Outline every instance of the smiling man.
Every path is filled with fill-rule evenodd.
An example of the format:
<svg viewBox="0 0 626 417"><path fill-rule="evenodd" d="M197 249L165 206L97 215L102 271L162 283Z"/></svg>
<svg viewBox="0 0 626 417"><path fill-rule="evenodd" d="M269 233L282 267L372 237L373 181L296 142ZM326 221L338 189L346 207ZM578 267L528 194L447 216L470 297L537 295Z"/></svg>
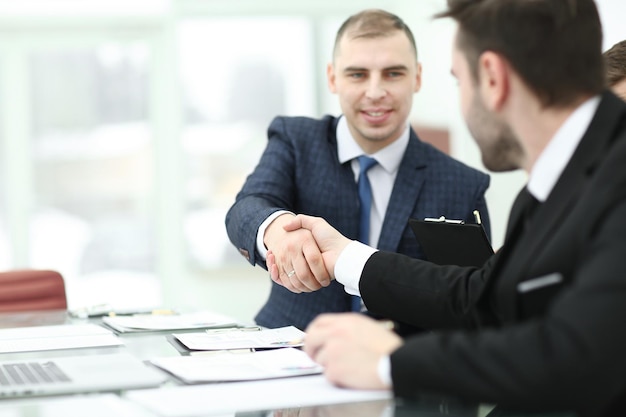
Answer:
<svg viewBox="0 0 626 417"><path fill-rule="evenodd" d="M381 10L365 10L347 19L337 32L332 61L327 67L328 87L339 99L343 115L339 117L326 116L319 120L305 117L276 117L269 127L267 146L255 170L248 178L226 217L227 231L232 242L249 262L265 268L268 249L274 256L286 279L273 283L268 301L255 318L257 323L270 328L291 325L303 329L320 313L360 310L360 300L345 293L342 286L330 281L328 272L321 261L319 250L309 231L302 230L286 233L283 227L296 214L308 214L322 217L344 234L384 250L402 253L417 258L423 258L423 253L407 223L409 218L444 217L474 222L473 210L478 210L489 234L489 221L484 195L489 183L489 176L459 162L420 140L408 123L414 95L421 87L421 71L414 38L408 26L397 16ZM376 162L366 173L371 189L371 210L360 210L359 188L361 168L357 159L362 156L371 157Z"/></svg>

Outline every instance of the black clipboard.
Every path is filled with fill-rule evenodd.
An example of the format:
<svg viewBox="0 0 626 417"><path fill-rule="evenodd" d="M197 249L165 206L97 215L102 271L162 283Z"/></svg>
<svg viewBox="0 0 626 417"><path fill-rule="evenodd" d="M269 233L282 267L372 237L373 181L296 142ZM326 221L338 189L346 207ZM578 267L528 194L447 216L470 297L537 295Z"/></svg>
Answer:
<svg viewBox="0 0 626 417"><path fill-rule="evenodd" d="M441 265L482 266L488 258L492 256L494 252L487 236L481 224L465 223L461 221L441 219L427 219L423 220L409 219L409 224L422 248L428 261Z"/></svg>

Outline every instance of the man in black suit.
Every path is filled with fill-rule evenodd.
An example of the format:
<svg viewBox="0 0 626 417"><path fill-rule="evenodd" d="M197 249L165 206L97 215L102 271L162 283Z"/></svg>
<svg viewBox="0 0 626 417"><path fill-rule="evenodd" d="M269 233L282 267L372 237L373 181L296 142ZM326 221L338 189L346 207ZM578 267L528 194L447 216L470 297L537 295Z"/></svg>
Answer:
<svg viewBox="0 0 626 417"><path fill-rule="evenodd" d="M604 88L601 23L593 0L449 0L445 15L458 21L451 68L458 81L462 113L481 151L484 164L493 172L524 168L530 179L512 207L504 246L481 268L441 266L395 254L376 250L344 237L319 218L298 216L286 229L310 229L320 248L324 265L349 293L359 294L370 311L433 331L402 339L370 319L353 314L320 316L308 327L305 350L324 367L327 378L337 385L367 389L390 388L399 397L418 397L424 393L447 393L468 399L522 409L575 411L579 416L626 416L626 104ZM271 274L280 275L270 256L268 260Z"/></svg>

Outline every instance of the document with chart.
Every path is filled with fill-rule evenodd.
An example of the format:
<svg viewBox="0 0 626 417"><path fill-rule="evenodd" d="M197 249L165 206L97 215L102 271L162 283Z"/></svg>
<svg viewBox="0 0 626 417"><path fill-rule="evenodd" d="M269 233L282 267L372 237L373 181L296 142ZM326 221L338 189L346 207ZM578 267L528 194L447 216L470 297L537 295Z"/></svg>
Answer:
<svg viewBox="0 0 626 417"><path fill-rule="evenodd" d="M305 333L293 326L288 326L274 329L244 328L225 329L207 330L203 332L182 333L173 335L177 340L190 350L219 350L242 349L266 349L288 347L298 347L303 345Z"/></svg>

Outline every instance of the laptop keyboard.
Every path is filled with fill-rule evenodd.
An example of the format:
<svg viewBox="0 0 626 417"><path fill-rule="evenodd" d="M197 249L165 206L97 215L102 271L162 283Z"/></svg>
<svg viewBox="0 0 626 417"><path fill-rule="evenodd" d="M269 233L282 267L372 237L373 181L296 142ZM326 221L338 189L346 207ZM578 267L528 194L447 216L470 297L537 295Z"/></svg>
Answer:
<svg viewBox="0 0 626 417"><path fill-rule="evenodd" d="M45 362L13 363L0 366L0 386L6 386L30 384L55 383L70 382L70 378L52 361Z"/></svg>

